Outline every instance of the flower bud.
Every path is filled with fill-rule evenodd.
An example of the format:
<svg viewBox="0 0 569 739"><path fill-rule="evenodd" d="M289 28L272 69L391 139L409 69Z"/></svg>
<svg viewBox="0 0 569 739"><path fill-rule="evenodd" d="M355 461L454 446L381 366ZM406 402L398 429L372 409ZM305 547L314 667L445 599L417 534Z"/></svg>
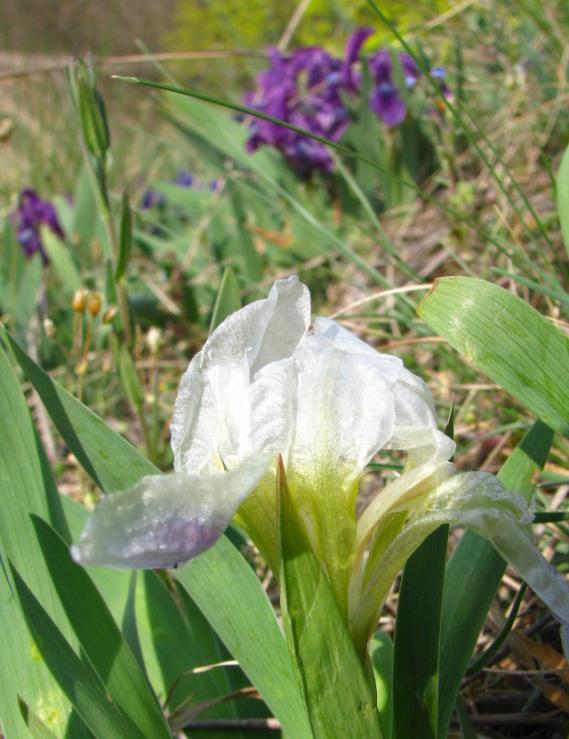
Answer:
<svg viewBox="0 0 569 739"><path fill-rule="evenodd" d="M89 293L87 300L87 309L90 315L94 318L98 316L101 310L102 306L102 295L98 291L94 291Z"/></svg>
<svg viewBox="0 0 569 739"><path fill-rule="evenodd" d="M155 356L158 354L162 341L161 330L153 325L149 330L146 336L146 343L151 354Z"/></svg>
<svg viewBox="0 0 569 739"><path fill-rule="evenodd" d="M56 332L54 323L50 318L44 318L43 325L45 333L48 338L53 338Z"/></svg>
<svg viewBox="0 0 569 739"><path fill-rule="evenodd" d="M71 305L74 312L80 313L84 312L87 305L87 300L88 292L83 288L79 288L75 293L73 297Z"/></svg>
<svg viewBox="0 0 569 739"><path fill-rule="evenodd" d="M8 118L2 118L0 121L0 141L7 141L10 137L14 129L14 125L12 119Z"/></svg>
<svg viewBox="0 0 569 739"><path fill-rule="evenodd" d="M117 306L111 305L104 312L102 320L103 324L107 325L112 323L118 311Z"/></svg>

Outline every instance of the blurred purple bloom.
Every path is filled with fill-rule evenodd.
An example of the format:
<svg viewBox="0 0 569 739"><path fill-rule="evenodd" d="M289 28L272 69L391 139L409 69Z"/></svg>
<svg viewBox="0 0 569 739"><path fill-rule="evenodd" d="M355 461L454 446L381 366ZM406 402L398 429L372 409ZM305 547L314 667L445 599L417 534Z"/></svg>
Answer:
<svg viewBox="0 0 569 739"><path fill-rule="evenodd" d="M166 204L166 200L163 194L158 192L154 190L149 189L144 192L141 199L141 203L140 207L144 210L148 210L152 208L158 206L162 206Z"/></svg>
<svg viewBox="0 0 569 739"><path fill-rule="evenodd" d="M406 105L392 77L392 66L390 54L387 50L381 50L370 59L370 66L375 84L371 94L370 105L372 109L383 121L387 127L391 128L400 124L406 118Z"/></svg>
<svg viewBox="0 0 569 739"><path fill-rule="evenodd" d="M17 228L17 239L27 256L31 256L39 252L45 265L49 259L42 242L40 228L44 225L60 238L64 239L64 233L59 223L55 209L52 203L42 200L33 189L24 189L19 196L18 206L13 215Z"/></svg>
<svg viewBox="0 0 569 739"><path fill-rule="evenodd" d="M432 67L430 71L431 77L439 82L441 91L444 97L448 99L452 98L452 93L450 88L446 82L447 73L444 67L440 66Z"/></svg>
<svg viewBox="0 0 569 739"><path fill-rule="evenodd" d="M373 34L373 29L369 27L361 27L351 34L347 41L344 59L342 66L342 72L345 89L351 92L356 92L360 90L361 77L354 69L354 64L358 61L362 46L369 36Z"/></svg>
<svg viewBox="0 0 569 739"><path fill-rule="evenodd" d="M291 56L284 56L276 50L269 51L271 66L259 75L257 92L246 95L247 106L332 141L337 141L343 134L348 124L349 116L339 92L345 89L345 66L342 60L335 58L319 47L309 47L296 50ZM334 162L325 146L270 121L255 119L250 125L251 135L247 143L247 150L254 151L263 145L270 145L280 150L299 171L307 173L314 169L330 171Z"/></svg>
<svg viewBox="0 0 569 739"><path fill-rule="evenodd" d="M421 74L413 58L409 54L402 52L399 57L405 76L405 82L407 89L412 89L416 84L421 75Z"/></svg>
<svg viewBox="0 0 569 739"><path fill-rule="evenodd" d="M184 169L179 171L175 178L174 177L173 183L179 185L183 187L191 187L195 184L195 180L193 174L189 171Z"/></svg>

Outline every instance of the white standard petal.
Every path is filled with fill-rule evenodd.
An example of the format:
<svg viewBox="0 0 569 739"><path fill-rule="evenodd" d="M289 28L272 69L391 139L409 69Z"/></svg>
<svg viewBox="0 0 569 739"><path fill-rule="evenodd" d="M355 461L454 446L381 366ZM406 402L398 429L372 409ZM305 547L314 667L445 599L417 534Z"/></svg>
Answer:
<svg viewBox="0 0 569 739"><path fill-rule="evenodd" d="M389 444L389 448L409 450L425 443L421 437L428 439L430 431L436 427L435 405L431 392L423 380L403 367L403 369L394 388L395 402L395 425L394 434Z"/></svg>
<svg viewBox="0 0 569 739"><path fill-rule="evenodd" d="M433 432L437 425L434 400L430 391L424 381L404 367L400 359L392 355L378 352L349 331L331 319L325 318L317 318L314 323L314 336L325 336L335 348L357 355L364 355L374 359L376 366L380 367L386 380L393 384L394 407L394 426L392 436L385 446L390 449L409 450L424 446L440 445L441 440L434 438Z"/></svg>
<svg viewBox="0 0 569 739"><path fill-rule="evenodd" d="M294 391L293 430L289 460L296 472L302 472L323 464L329 467L334 465L350 470L354 479L358 476L374 453L381 449L392 435L394 422L394 409L392 388L400 368L393 367L387 372L384 360L378 353L353 353L339 348L324 336L316 334L305 338L294 354L294 373L296 384Z"/></svg>
<svg viewBox="0 0 569 739"><path fill-rule="evenodd" d="M200 475L170 474L145 477L131 489L108 496L98 504L94 512L88 520L77 545L71 548L72 557L81 564L115 568L156 568L173 567L190 559L211 547L224 532L237 508L259 483L270 462L268 454L248 460L232 471Z"/></svg>
<svg viewBox="0 0 569 739"><path fill-rule="evenodd" d="M254 375L268 363L291 356L308 329L310 321L310 296L307 288L294 276L275 283L266 299L257 301L230 315L210 336L201 352L195 356L182 378L176 400L171 428L171 440L176 470L190 473L212 468L219 463L218 455L239 454L239 448L246 447L249 419L244 404L248 386Z"/></svg>

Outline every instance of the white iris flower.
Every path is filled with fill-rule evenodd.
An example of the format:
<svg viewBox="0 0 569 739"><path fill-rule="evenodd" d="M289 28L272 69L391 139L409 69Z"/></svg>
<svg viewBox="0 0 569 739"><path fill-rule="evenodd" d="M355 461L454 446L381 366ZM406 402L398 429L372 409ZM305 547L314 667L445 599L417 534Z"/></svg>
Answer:
<svg viewBox="0 0 569 739"><path fill-rule="evenodd" d="M251 304L229 316L210 336L201 352L194 357L182 379L176 401L172 429L175 473L146 477L132 489L109 496L97 506L72 554L79 563L118 568L157 568L178 565L208 549L222 535L235 513L274 571L278 573L276 498L276 456L283 457L289 490L356 644L364 646L373 627L394 579L410 555L431 532L444 522L469 526L488 539L563 621L569 621L569 591L566 581L551 568L531 542L527 525L532 519L525 499L504 489L494 476L484 473L457 473L450 461L456 445L437 429L432 395L422 380L404 368L401 359L376 351L330 319L317 318L310 329L310 294L296 276L275 282L267 298ZM357 520L356 502L361 476L373 456L383 448L408 452L403 474L385 487Z"/></svg>

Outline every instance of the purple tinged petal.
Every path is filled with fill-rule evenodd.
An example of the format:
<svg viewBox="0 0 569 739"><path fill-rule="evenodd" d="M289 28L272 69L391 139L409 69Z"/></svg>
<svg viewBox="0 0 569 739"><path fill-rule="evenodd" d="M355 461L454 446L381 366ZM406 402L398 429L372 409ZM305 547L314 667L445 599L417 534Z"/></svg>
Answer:
<svg viewBox="0 0 569 739"><path fill-rule="evenodd" d="M378 85L382 83L392 83L391 57L388 51L383 48L370 58L370 67L375 81Z"/></svg>
<svg viewBox="0 0 569 739"><path fill-rule="evenodd" d="M392 128L402 123L406 116L406 106L397 89L393 84L388 83L384 83L377 86L372 94L370 103L372 109L383 121L387 127Z"/></svg>
<svg viewBox="0 0 569 739"><path fill-rule="evenodd" d="M195 184L193 174L187 170L183 170L185 169L179 171L174 180L174 183L183 187L191 187Z"/></svg>
<svg viewBox="0 0 569 739"><path fill-rule="evenodd" d="M403 52L399 56L400 61L404 72L406 85L408 89L413 88L416 84L421 75L420 71L417 66L413 58L408 54Z"/></svg>
<svg viewBox="0 0 569 739"><path fill-rule="evenodd" d="M343 82L347 90L351 92L357 92L360 86L360 81L358 76L353 69L353 65L358 61L362 47L369 36L373 34L373 29L370 27L361 27L352 33L348 39L346 46L345 54L342 67L342 72Z"/></svg>
<svg viewBox="0 0 569 739"><path fill-rule="evenodd" d="M18 202L18 206L12 216L17 228L17 239L26 254L31 256L39 252L45 265L49 260L42 243L40 230L42 226L46 226L60 238L64 239L64 234L58 220L56 211L52 203L42 200L35 190L28 188L21 191Z"/></svg>

